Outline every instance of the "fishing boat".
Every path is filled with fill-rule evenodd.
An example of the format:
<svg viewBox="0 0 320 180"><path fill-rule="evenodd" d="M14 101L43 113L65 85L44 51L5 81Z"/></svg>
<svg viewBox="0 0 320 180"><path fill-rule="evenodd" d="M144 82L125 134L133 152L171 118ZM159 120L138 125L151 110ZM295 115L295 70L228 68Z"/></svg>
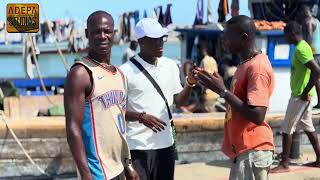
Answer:
<svg viewBox="0 0 320 180"><path fill-rule="evenodd" d="M259 49L268 56L273 68L274 73L275 77L275 87L274 92L271 99L270 106L270 111L275 112L285 112L287 104L290 97L290 76L291 60L293 53L294 49L294 45L290 45L285 42L283 35L283 31L279 30L271 30L267 31L257 31L257 39L256 43ZM221 42L223 31L223 29L218 29L212 26L203 26L196 28L181 28L175 30L181 33L181 63L184 68L191 65L194 61L191 56L192 47L194 43L195 38L200 37L204 39L209 43L213 44L215 46L211 48L215 50L214 58L219 59L223 59L223 52ZM182 71L185 73L185 69Z"/></svg>

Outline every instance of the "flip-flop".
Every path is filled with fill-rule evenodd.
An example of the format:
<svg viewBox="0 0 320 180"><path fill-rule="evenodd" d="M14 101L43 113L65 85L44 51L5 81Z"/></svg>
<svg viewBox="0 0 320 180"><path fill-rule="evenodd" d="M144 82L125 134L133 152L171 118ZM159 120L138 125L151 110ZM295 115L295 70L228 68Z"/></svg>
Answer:
<svg viewBox="0 0 320 180"><path fill-rule="evenodd" d="M320 168L320 162L311 162L303 165L304 166L312 167L316 168Z"/></svg>
<svg viewBox="0 0 320 180"><path fill-rule="evenodd" d="M271 173L283 173L290 172L290 168L286 168L281 164L280 164L276 167L271 169L270 172Z"/></svg>

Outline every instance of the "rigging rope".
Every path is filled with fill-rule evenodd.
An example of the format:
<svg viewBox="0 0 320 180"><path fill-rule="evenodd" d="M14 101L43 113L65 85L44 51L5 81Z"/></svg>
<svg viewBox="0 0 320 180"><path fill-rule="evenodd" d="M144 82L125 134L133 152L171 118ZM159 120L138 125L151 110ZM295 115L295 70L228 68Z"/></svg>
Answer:
<svg viewBox="0 0 320 180"><path fill-rule="evenodd" d="M40 81L41 87L44 92L46 97L50 103L54 106L56 106L56 104L51 100L44 84L43 78L41 74L38 62L36 55L35 49L31 34L27 34L27 40L31 42L32 56L34 60L38 76Z"/></svg>
<svg viewBox="0 0 320 180"><path fill-rule="evenodd" d="M25 155L31 163L32 165L36 167L39 172L41 172L42 175L45 175L50 177L51 176L47 173L37 164L35 162L31 157L23 146L22 144L14 132L12 128L8 125L5 115L4 116L3 112L0 112L1 119L3 120L6 126L10 133L13 137L14 139L17 143Z"/></svg>

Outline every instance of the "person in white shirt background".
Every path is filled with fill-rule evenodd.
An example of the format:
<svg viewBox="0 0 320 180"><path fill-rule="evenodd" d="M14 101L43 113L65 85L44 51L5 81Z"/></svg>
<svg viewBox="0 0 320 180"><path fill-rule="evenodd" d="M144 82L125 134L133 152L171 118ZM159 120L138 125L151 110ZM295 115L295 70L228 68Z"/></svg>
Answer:
<svg viewBox="0 0 320 180"><path fill-rule="evenodd" d="M171 120L168 113L167 107L164 100L157 91L153 85L145 75L135 65L131 60L120 67L127 79L128 97L126 118L127 124L127 140L131 152L133 164L139 175L141 180L173 180L174 176L175 157L174 141L172 133L172 128L170 124ZM180 75L178 67L173 60L163 57L163 46L166 39L168 30L164 28L155 20L151 18L144 18L138 22L135 28L136 35L140 47L140 51L137 55L133 57L137 62L141 64L156 82L159 86L165 97L170 107L175 103L178 106L185 104L191 92L192 88L197 82L190 70L184 88L181 86Z"/></svg>
<svg viewBox="0 0 320 180"><path fill-rule="evenodd" d="M134 56L135 56L135 52L138 46L138 42L134 40L132 41L131 41L129 46L124 53L122 59L122 64L126 63L128 60Z"/></svg>

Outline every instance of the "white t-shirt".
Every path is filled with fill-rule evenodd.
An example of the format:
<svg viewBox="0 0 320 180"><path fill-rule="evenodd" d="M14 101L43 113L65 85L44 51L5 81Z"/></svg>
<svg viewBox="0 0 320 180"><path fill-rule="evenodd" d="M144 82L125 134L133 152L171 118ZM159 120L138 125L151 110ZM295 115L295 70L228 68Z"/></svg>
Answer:
<svg viewBox="0 0 320 180"><path fill-rule="evenodd" d="M131 48L127 48L123 55L122 60L122 62L123 64L128 61L131 57L135 56L135 50L134 52Z"/></svg>
<svg viewBox="0 0 320 180"><path fill-rule="evenodd" d="M166 123L165 129L155 134L151 129L140 123L137 120L132 122L127 121L127 139L130 150L140 150L161 149L173 145L172 129L170 123L166 106L164 101L152 84L138 68L130 61L129 61L120 67L127 79L128 94L127 111L143 112L144 111L148 114L150 114L158 118ZM172 106L174 95L179 93L183 90L180 81L180 75L178 67L173 60L165 57L158 58L157 65L153 65L146 62L137 55L135 58L148 72L153 77L160 87L168 102L169 106Z"/></svg>

